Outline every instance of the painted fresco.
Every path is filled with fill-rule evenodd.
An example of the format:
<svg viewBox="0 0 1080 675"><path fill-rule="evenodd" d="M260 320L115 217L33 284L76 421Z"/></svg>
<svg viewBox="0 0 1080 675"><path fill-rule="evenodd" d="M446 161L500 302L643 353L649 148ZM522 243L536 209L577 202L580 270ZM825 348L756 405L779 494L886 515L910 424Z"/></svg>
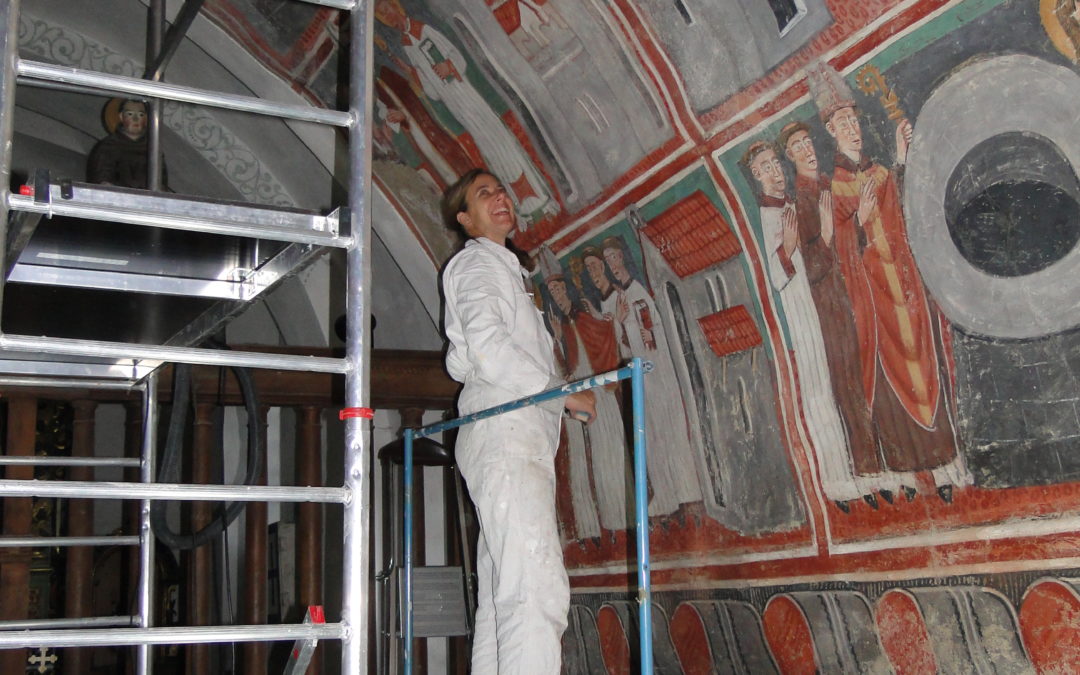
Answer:
<svg viewBox="0 0 1080 675"><path fill-rule="evenodd" d="M680 74L694 110L700 114L712 109L743 87L752 83L800 48L832 20L824 0L773 0L769 2L710 2L703 0L645 0L637 3Z"/></svg>
<svg viewBox="0 0 1080 675"><path fill-rule="evenodd" d="M976 1L946 3L865 59L809 60L800 72L793 104L718 146L711 167L667 177L596 225L558 243L554 272L601 318L604 281L574 283L587 257L599 268L606 248L651 295L676 376L658 383L682 408L702 499L699 520L649 512L653 546L664 563L652 580L662 588L697 588L698 592L660 591L653 628L659 668L688 672L965 672L972 667L1012 672L1070 672L1079 665L1073 612L1077 604L1072 538L1080 495L1075 482L1078 374L1074 259L1080 234L1080 186L1072 98L1080 82L1068 31L1077 15L1060 3ZM733 398L716 394L734 355L753 353L767 365L753 377L755 395L772 397L776 405L753 408L747 428L772 430L772 453L795 471L790 482L766 494L789 492L799 501L785 556L771 547L788 524L762 516L752 496L733 493L730 472L737 447L701 420L723 418ZM612 550L575 544L574 507L562 511L580 619L566 639L569 671L597 667L627 669L636 657L636 616L617 589L626 582L614 568L597 565ZM696 268L676 251L682 240L663 221L694 222L690 206L699 190L738 240L737 254ZM738 268L744 304L762 343L731 354L711 343L717 290L711 276ZM821 574L859 578L925 577L916 583L795 584L737 590L776 577L812 579ZM589 443L568 439L569 483L588 472ZM948 577L947 569L976 570L989 562L1013 571L992 577ZM669 424L651 446L668 449L682 437L682 426ZM796 533L817 537L824 555L806 551ZM1035 571L1048 564L1067 571L1042 580ZM684 557L671 559L674 539L686 547ZM555 322L554 295L545 293L545 306ZM650 475L651 500L664 479Z"/></svg>
<svg viewBox="0 0 1080 675"><path fill-rule="evenodd" d="M430 199L471 165L483 163L506 179L525 216L518 242L538 258L535 282L564 376L573 380L643 355L657 366L648 378L649 506L658 666L671 672L1080 672L1080 563L1074 543L1080 509L1080 292L1080 139L1075 132L1080 99L1080 11L1074 0L744 0L737 3L643 0L486 0L482 2L378 1L375 139L377 180L394 192L422 238L433 238ZM588 427L568 422L558 460L560 524L575 596L565 648L567 672L629 672L636 650L626 391L617 385L598 391L598 420Z"/></svg>
<svg viewBox="0 0 1080 675"><path fill-rule="evenodd" d="M649 450L649 520L655 532L668 535L655 544L661 553L757 551L808 542L805 517L793 471L780 434L771 356L760 340L759 320L738 242L716 204L717 193L706 172L698 167L596 234L559 256L542 247L536 279L548 324L555 338L556 360L569 380L613 369L633 356L641 356L654 364L646 382L646 433ZM566 548L567 560L583 569L612 555L624 556L626 529L633 526L631 450L624 431L630 401L624 388L614 385L598 392L598 419L587 427L568 423L558 469L564 486L560 511L565 538L577 543ZM711 339L699 319L743 318L750 326L737 336ZM693 218L694 229L678 232L686 217Z"/></svg>

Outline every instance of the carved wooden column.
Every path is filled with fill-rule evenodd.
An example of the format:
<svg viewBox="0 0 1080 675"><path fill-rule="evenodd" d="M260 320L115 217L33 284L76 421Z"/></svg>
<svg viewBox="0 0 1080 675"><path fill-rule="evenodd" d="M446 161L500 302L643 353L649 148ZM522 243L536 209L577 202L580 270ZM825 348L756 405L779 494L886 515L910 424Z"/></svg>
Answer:
<svg viewBox="0 0 1080 675"><path fill-rule="evenodd" d="M130 458L141 458L143 442L143 402L136 401L124 404L125 417L124 456ZM126 582L124 609L126 614L137 613L137 592L140 563L140 550L138 546L131 546L125 559L126 569L124 578ZM130 499L124 501L122 512L122 532L126 535L140 535L141 500ZM133 675L135 671L137 647L124 649L125 674ZM137 466L124 468L124 481L138 483L141 479L140 470Z"/></svg>
<svg viewBox="0 0 1080 675"><path fill-rule="evenodd" d="M312 605L323 605L323 507L321 503L300 503L297 507L296 538L296 559L298 602L301 611ZM322 423L322 408L313 406L299 408L296 457L297 486L319 487L323 485L321 453ZM322 642L316 648L306 672L313 675L322 672Z"/></svg>
<svg viewBox="0 0 1080 675"><path fill-rule="evenodd" d="M266 624L268 603L267 592L268 581L267 542L268 508L267 502L250 502L245 509L245 579L242 611L245 625ZM245 642L242 650L245 675L264 675L267 671L267 642ZM266 450L265 443L257 450L261 455L261 470L255 484L267 485ZM261 428L264 441L266 436L268 408L260 407L258 411L258 424Z"/></svg>
<svg viewBox="0 0 1080 675"><path fill-rule="evenodd" d="M0 549L0 586L3 590L3 601L0 605L0 620L26 619L28 615L30 582L29 566L32 550L28 548ZM7 455L29 456L34 454L37 410L37 401L33 398L10 398L8 405ZM14 536L27 536L31 535L32 497L9 498L4 498L3 519L3 534ZM0 651L0 673L21 673L25 671L27 655L25 648ZM6 466L5 478L26 480L33 479L34 471L33 466Z"/></svg>
<svg viewBox="0 0 1080 675"><path fill-rule="evenodd" d="M187 610L189 626L211 626L211 607L213 571L212 566L213 547L208 544L194 549L187 554L187 573L188 577ZM195 415L191 461L191 482L197 484L209 484L212 480L213 449L215 445L214 432L214 413L217 406L207 403L198 403L195 407ZM187 675L200 675L211 672L211 653L209 644L192 644L187 647L186 668ZM209 502L190 502L190 526L192 532L198 532L212 520L214 506Z"/></svg>
<svg viewBox="0 0 1080 675"><path fill-rule="evenodd" d="M89 546L73 546L66 549L66 563L65 614L69 619L92 616L92 584L93 548ZM72 456L89 457L94 456L95 427L94 418L97 405L94 401L78 400L73 403L74 414L73 419ZM68 536L91 536L93 532L93 501L89 499L69 499L68 504ZM63 654L64 674L88 675L92 660L91 649L83 648L66 648ZM68 474L69 479L79 481L91 481L94 477L93 467L69 467Z"/></svg>

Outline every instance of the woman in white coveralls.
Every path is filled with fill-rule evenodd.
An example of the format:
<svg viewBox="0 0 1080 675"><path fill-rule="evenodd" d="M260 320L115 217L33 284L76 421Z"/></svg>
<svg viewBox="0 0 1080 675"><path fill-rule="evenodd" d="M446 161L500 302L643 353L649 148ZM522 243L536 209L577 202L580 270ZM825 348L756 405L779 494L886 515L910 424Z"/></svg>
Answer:
<svg viewBox="0 0 1080 675"><path fill-rule="evenodd" d="M477 551L478 599L471 671L474 675L558 674L561 666L561 636L567 625L569 585L563 562L556 518L554 457L558 443L562 408L585 420L596 416L592 392L582 392L538 406L531 406L462 427L456 446L456 459L478 513L480 534ZM460 225L469 237L464 249L454 256L443 271L446 334L449 342L446 364L450 376L464 384L458 403L459 413L465 415L543 391L561 383L554 361L553 343L542 317L524 283L525 271L505 244L517 225L514 206L501 181L483 169L472 169L447 190L442 200L442 215L448 226Z"/></svg>

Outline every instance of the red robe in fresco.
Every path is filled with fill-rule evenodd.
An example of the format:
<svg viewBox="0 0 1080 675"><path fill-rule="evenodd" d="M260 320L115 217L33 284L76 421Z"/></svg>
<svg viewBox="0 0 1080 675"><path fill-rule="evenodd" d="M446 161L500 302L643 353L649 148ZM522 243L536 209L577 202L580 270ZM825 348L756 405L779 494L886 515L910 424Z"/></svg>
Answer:
<svg viewBox="0 0 1080 675"><path fill-rule="evenodd" d="M931 307L907 242L896 174L864 157L858 165L842 154L837 154L832 186L836 227L835 240L837 252L856 320L863 389L880 440L884 464L892 471L912 471L935 468L953 460L957 455L940 372L945 362ZM876 183L877 207L865 223L856 222L861 186L872 177Z"/></svg>
<svg viewBox="0 0 1080 675"><path fill-rule="evenodd" d="M795 198L799 241L811 294L819 316L832 388L848 439L853 470L856 475L877 474L884 470L871 420L870 410L859 386L860 362L859 341L852 310L840 264L836 259L835 239L827 245L821 235L819 200L822 192L831 190L832 180L823 172L818 174L817 181L797 173L795 180Z"/></svg>

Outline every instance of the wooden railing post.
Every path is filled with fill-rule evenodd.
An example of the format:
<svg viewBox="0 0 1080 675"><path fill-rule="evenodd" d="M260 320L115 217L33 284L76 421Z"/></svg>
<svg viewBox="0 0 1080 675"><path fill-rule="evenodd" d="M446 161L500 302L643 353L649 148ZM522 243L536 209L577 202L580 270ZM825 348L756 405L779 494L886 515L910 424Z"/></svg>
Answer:
<svg viewBox="0 0 1080 675"><path fill-rule="evenodd" d="M73 546L66 550L66 585L64 597L65 617L78 618L92 616L92 586L93 548L89 546ZM73 404L72 456L89 457L94 455L96 402L76 399ZM69 536L93 536L94 507L91 499L70 499L68 503L67 529ZM90 648L66 648L63 653L64 672L74 675L89 675L92 657ZM67 472L69 480L91 481L95 478L93 467L69 467Z"/></svg>
<svg viewBox="0 0 1080 675"><path fill-rule="evenodd" d="M3 601L0 605L0 620L28 619L30 584L30 568L31 550L27 548L12 548L0 550L0 586L4 594ZM37 399L20 397L8 399L7 455L29 456L34 454L36 430ZM3 534L15 536L27 536L31 535L32 497L13 497L4 499L3 520ZM23 673L27 665L27 649L0 650L0 673ZM28 466L6 466L4 476L9 479L31 480L34 476L34 467Z"/></svg>
<svg viewBox="0 0 1080 675"><path fill-rule="evenodd" d="M242 615L247 625L267 624L268 594L268 548L267 544L268 506L266 502L249 502L245 511L244 587ZM267 671L267 642L246 642L243 646L243 672L247 675L264 675ZM255 484L267 485L266 448L264 443L259 449L261 456L261 470ZM258 410L258 424L262 430L262 437L266 438L268 408L261 406Z"/></svg>
<svg viewBox="0 0 1080 675"><path fill-rule="evenodd" d="M299 503L297 509L296 536L296 558L298 602L301 611L312 605L324 605L323 594L323 505L316 503ZM322 409L315 406L305 406L299 409L296 456L296 485L316 487L323 485L322 466ZM313 675L322 672L322 646L320 642L313 655L307 673Z"/></svg>

